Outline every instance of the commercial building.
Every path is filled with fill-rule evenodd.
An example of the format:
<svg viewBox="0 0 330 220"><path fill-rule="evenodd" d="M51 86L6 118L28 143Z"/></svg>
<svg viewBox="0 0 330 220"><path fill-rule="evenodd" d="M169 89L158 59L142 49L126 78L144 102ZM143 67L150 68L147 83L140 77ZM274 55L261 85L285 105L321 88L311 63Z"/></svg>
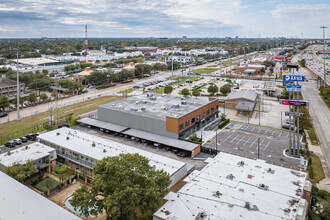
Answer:
<svg viewBox="0 0 330 220"><path fill-rule="evenodd" d="M128 153L133 154L137 153L149 159L149 164L158 170L163 170L169 174L172 182L170 188L185 176L187 175L187 164L173 159L162 156L139 149L110 140L95 136L84 132L64 127L60 129L55 130L42 134L38 136L40 142L51 147L56 149L58 161L57 162L85 175L92 177L93 175L92 170L98 161L106 157L118 156L120 154L126 154Z"/></svg>
<svg viewBox="0 0 330 220"><path fill-rule="evenodd" d="M203 99L186 98L182 98L178 96L157 94L151 93L153 94L144 94L105 104L98 107L98 120L111 123L125 127L140 130L154 134L177 139L180 138L185 138L195 131L200 129L218 117L218 100L216 99L207 100Z"/></svg>
<svg viewBox="0 0 330 220"><path fill-rule="evenodd" d="M302 220L306 219L311 193L311 184L307 179L309 174L269 164L262 160L254 160L220 152L215 158L209 158L205 161L208 163L201 171L196 170L183 180L186 184L176 193L171 192L163 198L167 201L154 215L154 220L177 219L194 220L206 219L210 220L221 219L261 219L274 220L279 219Z"/></svg>
<svg viewBox="0 0 330 220"><path fill-rule="evenodd" d="M14 97L17 93L17 82L13 80L6 78L6 75L4 74L2 74L2 76L0 79L0 96L5 95L8 97ZM24 83L20 83L20 90L19 88L20 94L24 94L26 90L26 87Z"/></svg>
<svg viewBox="0 0 330 220"><path fill-rule="evenodd" d="M246 65L237 67L236 72L238 73L252 75L256 75L261 73L261 69L266 67L263 65L251 64Z"/></svg>
<svg viewBox="0 0 330 220"><path fill-rule="evenodd" d="M257 98L258 96L256 92L252 90L241 90L239 91L234 91L228 94L228 95L224 100L224 104L226 108L231 108L235 109L240 112L246 112L250 114L252 114L256 106L257 102Z"/></svg>
<svg viewBox="0 0 330 220"><path fill-rule="evenodd" d="M276 90L276 85L275 81L266 81L264 87L264 89L263 90L266 95L271 96L275 96Z"/></svg>
<svg viewBox="0 0 330 220"><path fill-rule="evenodd" d="M0 171L5 172L6 168L11 166L15 164L19 164L23 165L27 163L27 162L31 160L35 162L34 166L40 170L45 170L48 172L53 172L56 167L56 158L57 158L55 149L40 143L34 143L9 151L0 155Z"/></svg>
<svg viewBox="0 0 330 220"><path fill-rule="evenodd" d="M78 220L81 219L46 198L2 172L0 172L0 196L1 200L0 211L1 219L8 220L17 220L21 219L28 220L40 220L44 219L51 220Z"/></svg>

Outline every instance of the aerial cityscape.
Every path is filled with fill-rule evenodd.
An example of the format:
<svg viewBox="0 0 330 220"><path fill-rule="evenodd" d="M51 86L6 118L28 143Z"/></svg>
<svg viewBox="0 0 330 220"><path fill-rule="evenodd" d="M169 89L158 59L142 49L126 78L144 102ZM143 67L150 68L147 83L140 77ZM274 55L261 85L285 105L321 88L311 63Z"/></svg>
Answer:
<svg viewBox="0 0 330 220"><path fill-rule="evenodd" d="M201 0L158 1L144 0L51 1L47 0L2 0L0 7L0 220L221 220L330 220L330 2L326 0L306 1L262 0Z"/></svg>

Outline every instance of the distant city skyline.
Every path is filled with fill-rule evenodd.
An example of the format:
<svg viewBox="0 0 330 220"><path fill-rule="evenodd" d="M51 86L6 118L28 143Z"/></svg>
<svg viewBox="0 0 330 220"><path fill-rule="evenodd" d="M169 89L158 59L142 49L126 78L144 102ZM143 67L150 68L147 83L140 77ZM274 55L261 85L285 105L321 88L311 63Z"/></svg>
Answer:
<svg viewBox="0 0 330 220"><path fill-rule="evenodd" d="M321 26L330 26L330 5L328 0L317 0L313 1L301 0L286 1L282 0L270 0L266 1L258 0L165 0L161 1L145 0L86 0L82 1L74 0L59 0L55 1L45 0L2 0L0 4L0 38L38 38L42 37L57 38L84 38L84 25L88 24L88 34L90 38L98 38L103 37L108 38L173 37L221 37L257 38L255 37L322 38ZM325 37L330 38L328 29Z"/></svg>

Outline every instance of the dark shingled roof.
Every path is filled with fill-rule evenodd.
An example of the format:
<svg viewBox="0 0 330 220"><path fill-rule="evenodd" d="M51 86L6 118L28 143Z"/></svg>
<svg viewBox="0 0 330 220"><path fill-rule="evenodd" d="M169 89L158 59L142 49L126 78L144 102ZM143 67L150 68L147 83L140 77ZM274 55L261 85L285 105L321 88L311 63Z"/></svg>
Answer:
<svg viewBox="0 0 330 220"><path fill-rule="evenodd" d="M0 87L14 86L18 83L14 80L13 80L1 77L0 80ZM20 85L24 84L25 83L20 83Z"/></svg>

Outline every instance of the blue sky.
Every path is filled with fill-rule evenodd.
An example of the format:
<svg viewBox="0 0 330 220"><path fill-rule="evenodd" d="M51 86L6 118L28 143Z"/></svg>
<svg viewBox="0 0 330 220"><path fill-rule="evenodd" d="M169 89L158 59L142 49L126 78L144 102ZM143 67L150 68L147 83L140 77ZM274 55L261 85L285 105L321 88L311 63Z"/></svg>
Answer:
<svg viewBox="0 0 330 220"><path fill-rule="evenodd" d="M61 37L84 37L84 24L88 25L89 37L181 37L185 35L189 37L223 37L227 36L252 37L301 37L302 33L304 37L317 38L323 37L320 26L324 25L329 26L326 37L329 37L330 30L330 0L262 0L139 0L0 0L0 38Z"/></svg>

